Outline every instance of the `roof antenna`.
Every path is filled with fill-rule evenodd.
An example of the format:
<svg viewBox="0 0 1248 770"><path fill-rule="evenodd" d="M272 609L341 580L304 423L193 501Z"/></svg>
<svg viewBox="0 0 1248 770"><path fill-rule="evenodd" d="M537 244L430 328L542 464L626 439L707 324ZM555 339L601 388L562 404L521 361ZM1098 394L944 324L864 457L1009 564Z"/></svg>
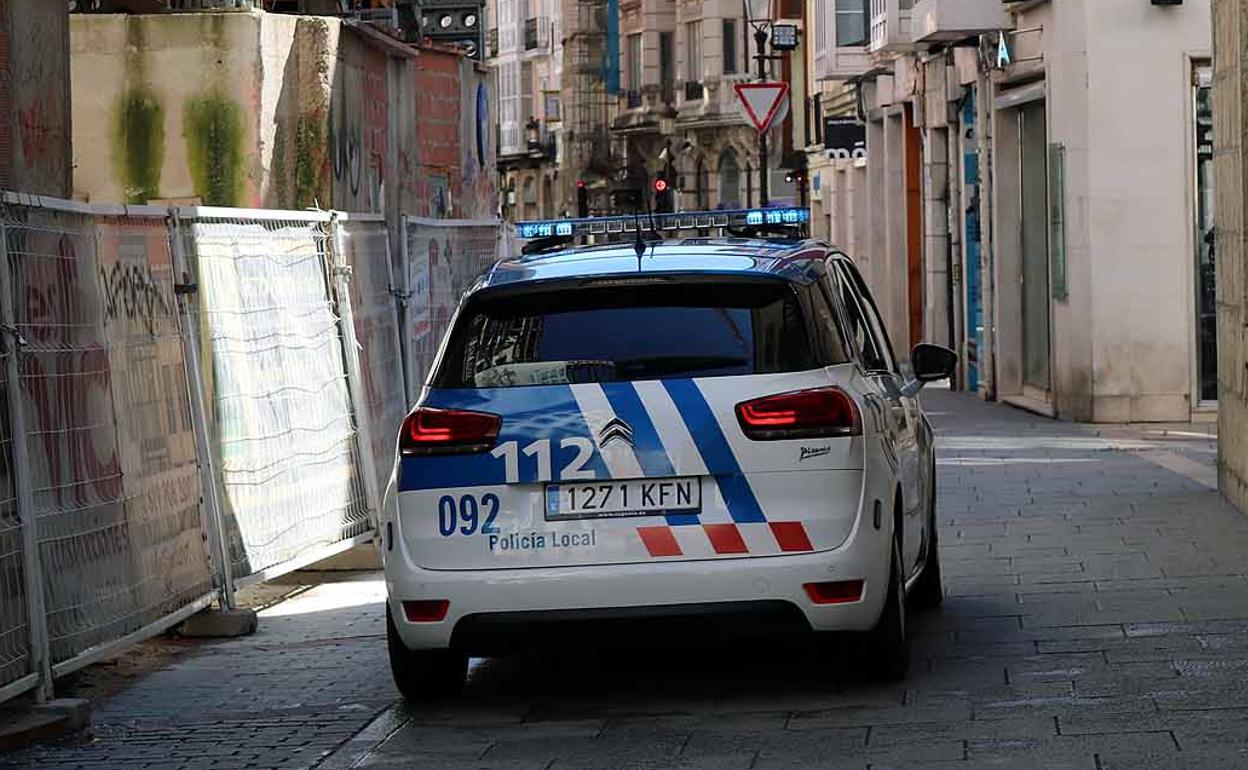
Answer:
<svg viewBox="0 0 1248 770"><path fill-rule="evenodd" d="M634 214L636 238L634 244L634 249L638 262L638 269L640 273L642 268L641 262L647 247L642 235L642 226L640 216L640 198L644 195L638 191L637 196L634 200Z"/></svg>

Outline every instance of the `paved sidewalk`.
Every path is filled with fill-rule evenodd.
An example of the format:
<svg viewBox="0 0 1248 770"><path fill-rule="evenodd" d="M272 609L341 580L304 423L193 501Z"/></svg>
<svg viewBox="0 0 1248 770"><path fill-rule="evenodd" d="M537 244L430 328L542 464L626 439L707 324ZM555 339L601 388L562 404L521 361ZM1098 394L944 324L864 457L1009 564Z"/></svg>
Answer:
<svg viewBox="0 0 1248 770"><path fill-rule="evenodd" d="M261 612L258 632L251 637L210 643L95 705L90 730L62 743L0 758L0 768L123 770L147 768L179 770L264 768L298 770L311 767L361 729L398 697L391 681L385 649L384 584L377 575L359 581L322 584Z"/></svg>
<svg viewBox="0 0 1248 770"><path fill-rule="evenodd" d="M1113 768L1248 768L1248 519L1226 506L1206 484L1215 446L1203 429L1093 428L1060 423L948 392L932 391L925 398L938 429L941 541L949 597L942 611L913 617L914 667L901 686L862 681L832 654L752 648L711 656L675 653L608 659L564 654L543 660L489 662L476 670L466 698L453 705L405 716L408 721L354 766L378 770L418 767L636 770L640 768L1024 768L1106 770Z"/></svg>
<svg viewBox="0 0 1248 770"><path fill-rule="evenodd" d="M942 610L912 617L914 667L905 684L883 685L861 679L832 653L754 647L713 654L675 651L614 657L573 650L530 659L476 661L467 693L457 702L410 713L397 704L386 663L380 581L322 586L263 612L258 636L212 644L96 706L91 736L0 760L0 768L369 768L506 769L781 768L1025 768L1107 770L1114 768L1248 768L1248 519L1224 504L1207 484L1214 444L1200 430L1075 427L940 390L924 396L938 429L941 544L948 597Z"/></svg>

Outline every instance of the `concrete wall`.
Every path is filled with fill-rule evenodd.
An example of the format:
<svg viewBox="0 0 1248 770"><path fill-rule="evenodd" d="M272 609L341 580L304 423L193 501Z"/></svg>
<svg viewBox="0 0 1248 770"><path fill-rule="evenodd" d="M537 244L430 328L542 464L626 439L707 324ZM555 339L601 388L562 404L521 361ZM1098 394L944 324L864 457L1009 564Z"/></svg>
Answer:
<svg viewBox="0 0 1248 770"><path fill-rule="evenodd" d="M1043 57L1044 76L1048 142L1064 145L1066 155L1064 197L1067 299L1051 296L1052 408L1060 417L1099 421L1188 421L1194 408L1196 342L1192 74L1192 61L1209 57L1210 19L1208 3L1192 2L1166 8L1132 0L1054 0L1019 15L1016 45L1017 69L1035 68L1022 48L1035 48ZM1016 113L998 110L994 135L997 284L998 372L1001 394L1008 397L1021 390L1017 252L1017 137L1007 124ZM1014 72L1008 70L996 85L996 95L1004 93Z"/></svg>
<svg viewBox="0 0 1248 770"><path fill-rule="evenodd" d="M1218 291L1219 409L1219 479L1221 491L1242 510L1248 513L1248 335L1244 324L1248 316L1248 252L1245 248L1245 181L1246 163L1244 94L1248 81L1248 29L1240 0L1214 0L1214 80L1213 87L1215 162L1215 219Z"/></svg>
<svg viewBox="0 0 1248 770"><path fill-rule="evenodd" d="M1063 417L1087 421L1093 417L1093 342L1097 329L1093 320L1093 251L1091 243L1089 189L1094 157L1089 137L1090 83L1087 49L1089 37L1081 7L1063 2L1036 18L1023 20L1024 28L1040 25L1044 28L1043 45L1047 74L1047 97L1053 108L1049 111L1048 141L1065 146L1065 249L1067 257L1067 300L1052 302L1052 323L1054 410ZM1110 75L1106 72L1098 72L1098 86Z"/></svg>
<svg viewBox="0 0 1248 770"><path fill-rule="evenodd" d="M75 161L74 195L97 202L144 203L155 200L194 201L212 205L261 206L265 172L271 165L272 145L260 142L260 114L264 64L260 55L261 14L201 14L150 16L74 15L71 26ZM284 20L293 36L294 16Z"/></svg>
<svg viewBox="0 0 1248 770"><path fill-rule="evenodd" d="M1093 418L1099 421L1188 419L1193 405L1195 326L1195 229L1193 211L1193 124L1191 60L1210 55L1211 23L1208 2L1188 2L1181 6L1157 7L1132 0L1100 0L1092 4L1066 1L1083 9L1089 73L1087 88L1089 172L1086 221L1091 260L1093 351Z"/></svg>
<svg viewBox="0 0 1248 770"><path fill-rule="evenodd" d="M68 198L71 187L72 166L69 58L69 22L66 4L44 0L0 0L0 188Z"/></svg>
<svg viewBox="0 0 1248 770"><path fill-rule="evenodd" d="M485 133L481 149L476 140L478 86L488 93L492 85L475 64L450 51L412 48L369 28L352 26L337 19L252 12L176 14L154 16L74 15L71 26L76 153L74 187L76 196L99 202L185 201L213 205L301 209L316 205L350 211L385 213L393 222L403 213L415 216L491 217L498 201L494 174L481 172L495 157L493 130ZM464 139L471 135L473 164L469 169ZM471 91L472 105L460 106Z"/></svg>

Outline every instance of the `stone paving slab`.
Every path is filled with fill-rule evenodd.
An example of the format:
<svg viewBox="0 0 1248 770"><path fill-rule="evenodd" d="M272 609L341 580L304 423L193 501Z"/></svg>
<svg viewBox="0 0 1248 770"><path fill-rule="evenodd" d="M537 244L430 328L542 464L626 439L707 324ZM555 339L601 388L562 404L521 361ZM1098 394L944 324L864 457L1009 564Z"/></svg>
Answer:
<svg viewBox="0 0 1248 770"><path fill-rule="evenodd" d="M584 654L475 661L464 697L437 707L411 711L397 704L385 659L379 583L349 595L321 588L277 606L254 639L216 643L99 705L90 736L0 761L0 768L214 768L522 770L689 768L820 768L824 770L978 770L1233 769L1248 768L1248 519L1222 502L1206 483L1215 445L1201 430L1136 426L1107 429L1065 424L945 391L925 394L937 430L941 541L947 596L943 610L913 616L912 673L902 685L866 681L831 648L775 649L765 645L722 651L653 651L625 656Z"/></svg>
<svg viewBox="0 0 1248 770"><path fill-rule="evenodd" d="M384 583L374 575L367 581L321 585L261 612L258 632L252 637L202 644L199 650L145 677L95 706L90 729L65 741L0 758L3 770L145 768L170 770L267 768L273 770L304 770L311 767L368 724L398 697L390 679L384 644Z"/></svg>

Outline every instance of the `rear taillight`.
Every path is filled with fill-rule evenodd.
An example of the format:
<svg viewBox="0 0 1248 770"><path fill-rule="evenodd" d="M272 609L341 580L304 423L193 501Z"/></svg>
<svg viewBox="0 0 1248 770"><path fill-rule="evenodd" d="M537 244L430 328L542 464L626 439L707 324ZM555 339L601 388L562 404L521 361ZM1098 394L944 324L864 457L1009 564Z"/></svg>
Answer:
<svg viewBox="0 0 1248 770"><path fill-rule="evenodd" d="M499 415L462 410L421 407L408 416L402 427L399 444L401 455L464 453L485 451L493 447L500 431L502 420Z"/></svg>
<svg viewBox="0 0 1248 770"><path fill-rule="evenodd" d="M862 429L861 417L858 407L849 395L839 388L827 387L773 395L737 404L736 411L741 430L748 438L759 441L861 435Z"/></svg>
<svg viewBox="0 0 1248 770"><path fill-rule="evenodd" d="M864 584L862 580L810 583L804 585L804 589L813 603L822 605L858 602L861 598Z"/></svg>
<svg viewBox="0 0 1248 770"><path fill-rule="evenodd" d="M420 600L418 601L406 601L402 602L405 616L408 621L414 623L421 623L442 622L446 617L449 610L449 600Z"/></svg>

